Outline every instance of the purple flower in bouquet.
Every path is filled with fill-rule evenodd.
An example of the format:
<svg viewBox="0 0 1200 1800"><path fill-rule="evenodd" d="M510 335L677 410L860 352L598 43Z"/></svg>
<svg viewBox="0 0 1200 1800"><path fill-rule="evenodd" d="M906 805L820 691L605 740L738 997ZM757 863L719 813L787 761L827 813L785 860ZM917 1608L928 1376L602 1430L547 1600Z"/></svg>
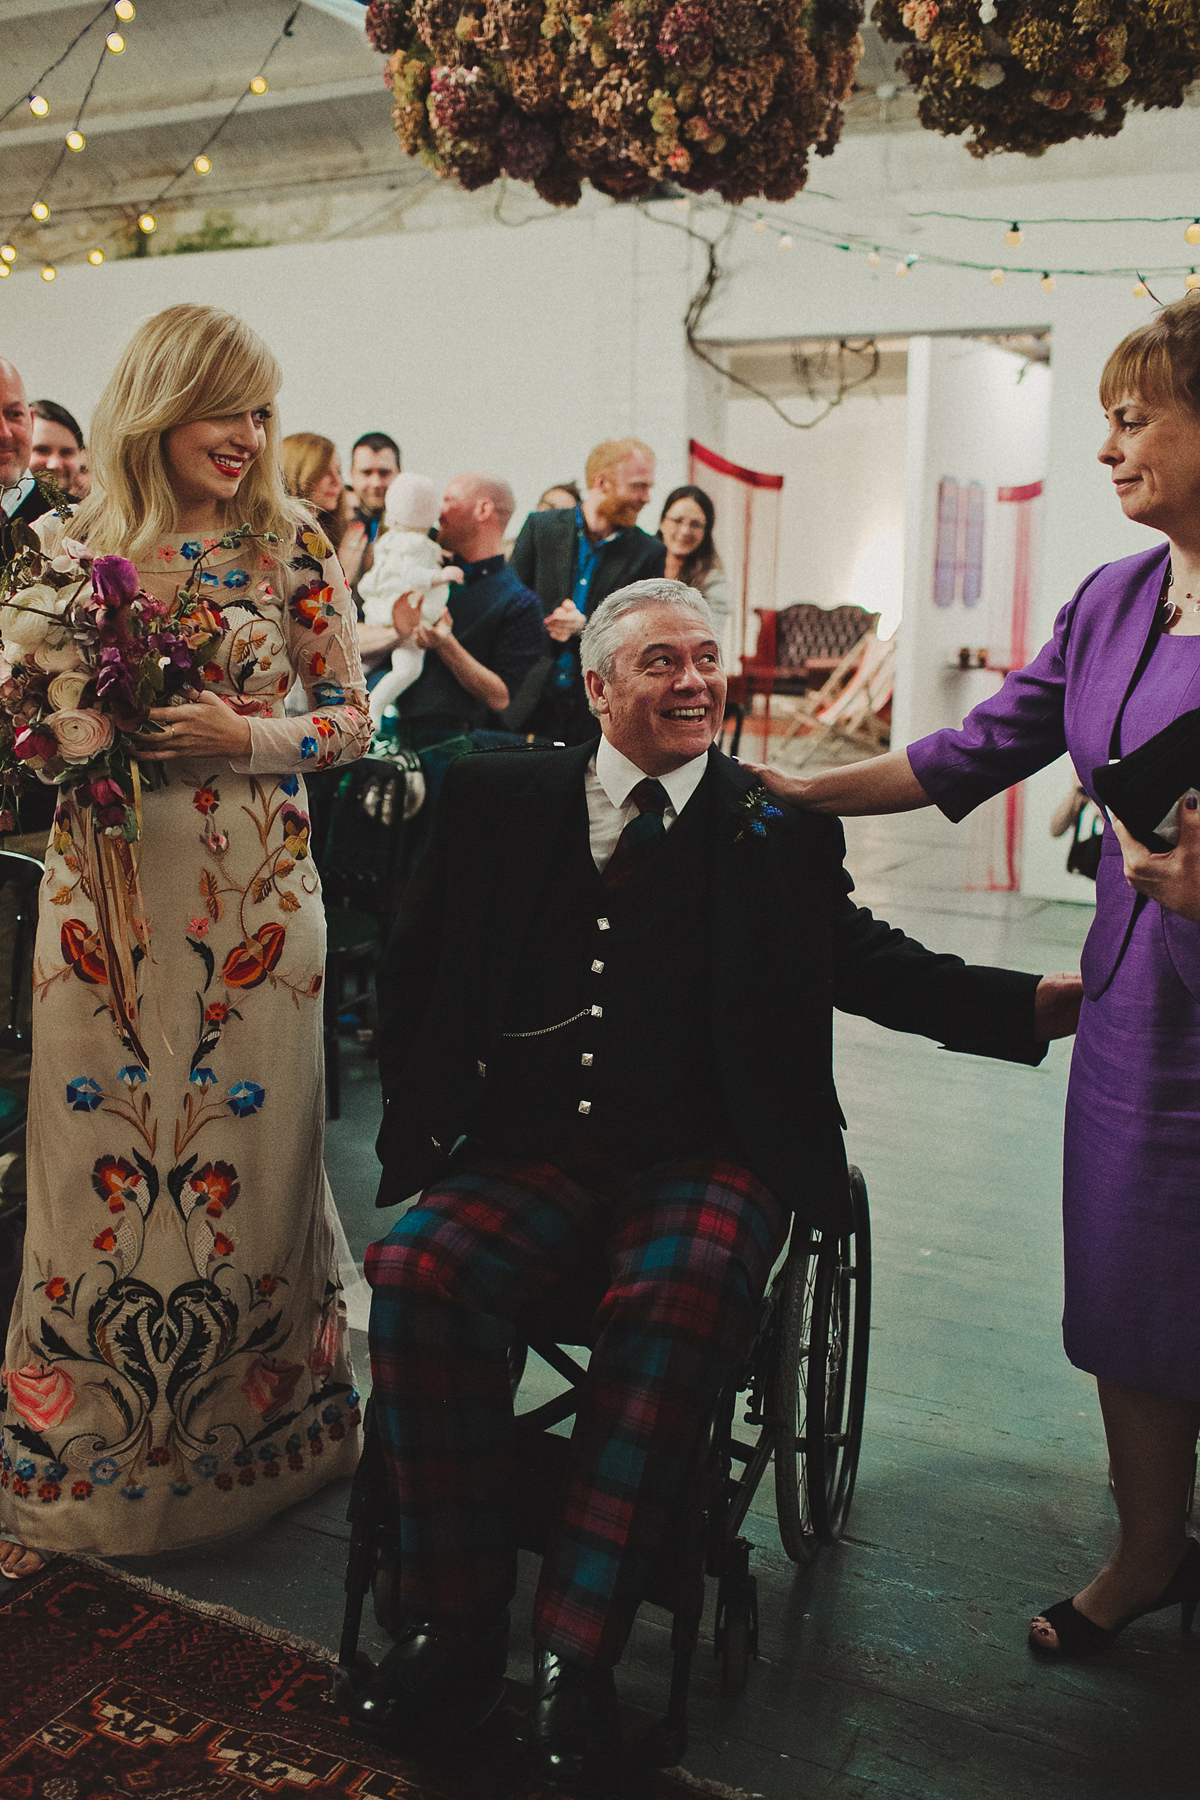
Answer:
<svg viewBox="0 0 1200 1800"><path fill-rule="evenodd" d="M110 644L100 650L96 671L95 680L97 698L105 702L116 702L132 710L134 704L133 673L127 665L119 649Z"/></svg>
<svg viewBox="0 0 1200 1800"><path fill-rule="evenodd" d="M97 557L92 565L92 589L97 601L102 605L108 607L128 604L138 594L139 580L136 566L126 558L113 555Z"/></svg>
<svg viewBox="0 0 1200 1800"><path fill-rule="evenodd" d="M690 67L704 63L712 53L714 37L713 21L707 7L681 0L665 15L659 32L657 46L664 61Z"/></svg>

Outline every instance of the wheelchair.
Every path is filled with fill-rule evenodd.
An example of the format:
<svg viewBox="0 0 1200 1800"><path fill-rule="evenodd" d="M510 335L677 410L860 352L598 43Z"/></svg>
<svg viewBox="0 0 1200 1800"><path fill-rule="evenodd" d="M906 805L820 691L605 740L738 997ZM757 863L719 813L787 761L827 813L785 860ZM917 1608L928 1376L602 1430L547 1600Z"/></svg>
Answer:
<svg viewBox="0 0 1200 1800"><path fill-rule="evenodd" d="M869 1347L871 1266L868 1198L862 1173L849 1170L851 1225L842 1233L822 1233L797 1217L764 1298L756 1335L740 1369L721 1394L700 1436L677 1513L641 1599L672 1614L672 1665L668 1709L640 1749L648 1766L673 1767L687 1754L689 1682L704 1613L706 1577L716 1582L713 1649L721 1665L721 1691L734 1697L743 1691L758 1644L758 1595L743 1527L755 1493L772 1463L778 1525L784 1549L794 1563L805 1564L842 1536L852 1504L861 1443ZM601 1270L591 1270L519 1320L509 1367L516 1401L530 1350L569 1384L566 1392L516 1415L518 1487L514 1508L519 1548L543 1555L555 1525L569 1441L551 1430L573 1415L586 1369L567 1349L589 1347L578 1322L591 1318L606 1285ZM363 1607L369 1591L379 1626L394 1634L398 1541L389 1512L382 1444L368 1402L363 1455L353 1481L348 1514L351 1530L338 1684L343 1690L371 1672L357 1648Z"/></svg>

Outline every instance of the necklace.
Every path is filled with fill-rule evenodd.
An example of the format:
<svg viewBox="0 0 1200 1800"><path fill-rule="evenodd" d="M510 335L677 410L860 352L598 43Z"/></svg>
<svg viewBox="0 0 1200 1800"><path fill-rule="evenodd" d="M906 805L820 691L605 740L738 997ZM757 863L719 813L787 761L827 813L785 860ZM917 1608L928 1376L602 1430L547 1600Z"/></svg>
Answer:
<svg viewBox="0 0 1200 1800"><path fill-rule="evenodd" d="M1175 586L1175 577L1169 564L1162 598L1163 616L1163 630L1169 630L1183 616L1185 609L1194 614L1200 614L1200 600L1195 599L1192 592L1185 592L1183 604L1171 598L1171 591Z"/></svg>

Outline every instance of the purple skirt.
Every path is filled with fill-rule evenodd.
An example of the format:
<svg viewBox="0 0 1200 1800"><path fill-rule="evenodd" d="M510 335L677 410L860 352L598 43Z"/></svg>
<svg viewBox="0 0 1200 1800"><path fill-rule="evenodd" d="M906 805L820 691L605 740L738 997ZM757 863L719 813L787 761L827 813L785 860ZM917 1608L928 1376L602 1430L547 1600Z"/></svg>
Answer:
<svg viewBox="0 0 1200 1800"><path fill-rule="evenodd" d="M1067 1103L1064 1167L1065 1299L1063 1327L1066 1352L1076 1366L1113 1383L1200 1403L1200 1005L1180 979L1167 946L1161 907L1144 903L1110 985L1097 1001L1084 1001L1074 1049Z"/></svg>

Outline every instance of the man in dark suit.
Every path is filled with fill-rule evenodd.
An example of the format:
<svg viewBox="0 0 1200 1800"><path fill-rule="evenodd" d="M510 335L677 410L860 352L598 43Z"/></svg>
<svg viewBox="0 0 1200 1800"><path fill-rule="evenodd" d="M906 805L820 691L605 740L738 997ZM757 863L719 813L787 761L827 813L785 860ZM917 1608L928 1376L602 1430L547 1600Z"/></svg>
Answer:
<svg viewBox="0 0 1200 1800"><path fill-rule="evenodd" d="M599 746L465 758L451 768L427 859L413 883L380 970L383 1206L425 1190L387 1238L368 1249L374 1400L400 1532L402 1634L361 1697L360 1718L376 1730L421 1724L449 1735L477 1723L499 1699L516 1562L505 1511L514 1445L506 1352L515 1316L589 1256L606 1261L612 1281L591 1325L594 1347L574 1431L557 1536L544 1558L533 1623L538 1652L530 1738L542 1783L569 1786L614 1764L620 1747L612 1675L684 1478L699 1428L754 1333L762 1293L794 1208L826 1229L848 1223L848 1180L831 1062L834 1005L961 1050L1038 1063L1048 1038L1074 1029L1078 987L935 954L851 904L840 822L773 803L750 774L714 750L726 687L709 611L697 591L660 578L617 592L591 616L581 660L603 735Z"/></svg>
<svg viewBox="0 0 1200 1800"><path fill-rule="evenodd" d="M570 744L594 741L597 725L589 707L579 660L579 639L588 618L608 595L631 582L661 575L665 567L665 544L639 528L636 521L649 499L656 469L652 451L638 439L607 440L590 451L585 470L586 491L578 507L530 513L514 545L511 562L518 576L542 600L547 632L560 648L548 667L544 689L527 721L529 729Z"/></svg>
<svg viewBox="0 0 1200 1800"><path fill-rule="evenodd" d="M36 484L29 470L32 442L32 418L21 376L12 363L0 356L0 565L10 560L17 550L10 522L15 519L28 525L51 509L51 502Z"/></svg>

